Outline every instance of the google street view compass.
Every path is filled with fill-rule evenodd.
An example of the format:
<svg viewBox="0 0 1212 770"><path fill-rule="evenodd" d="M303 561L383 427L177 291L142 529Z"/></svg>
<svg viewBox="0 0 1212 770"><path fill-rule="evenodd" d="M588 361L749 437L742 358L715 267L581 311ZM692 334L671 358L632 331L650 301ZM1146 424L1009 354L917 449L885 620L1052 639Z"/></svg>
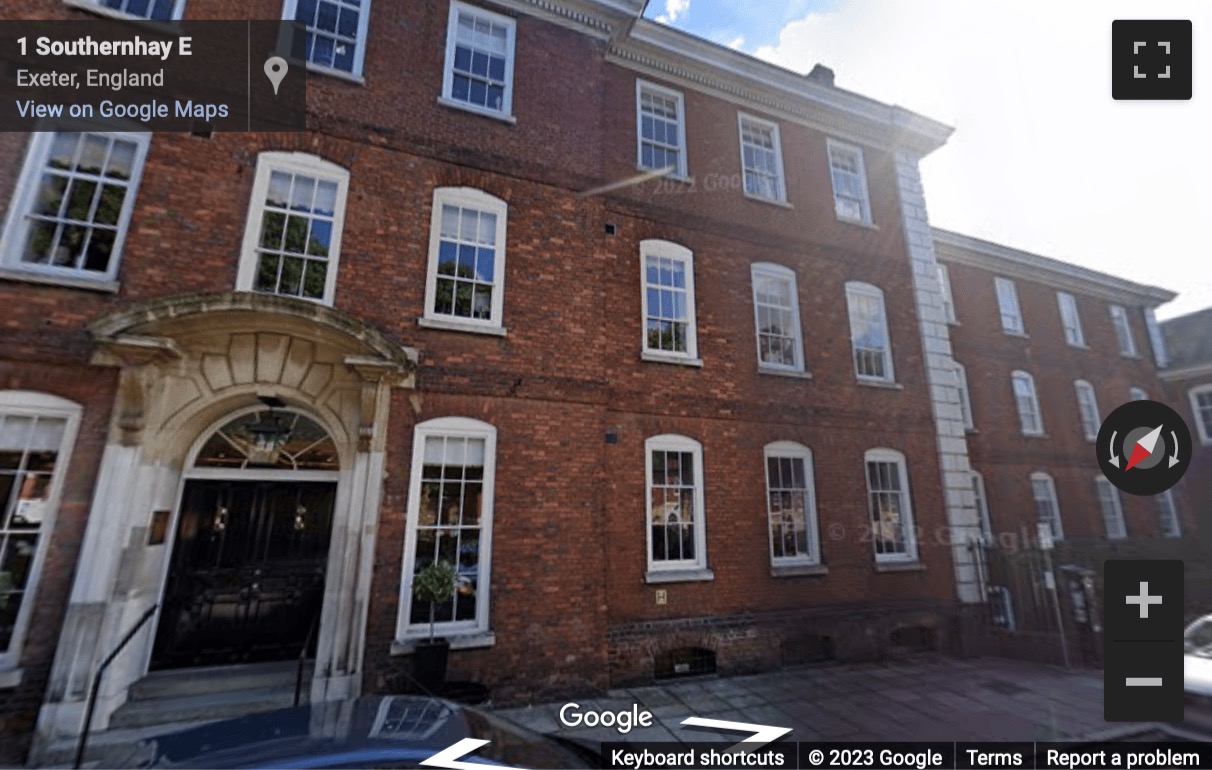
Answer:
<svg viewBox="0 0 1212 770"><path fill-rule="evenodd" d="M1189 429L1179 415L1167 405L1150 400L1137 400L1125 404L1114 410L1103 423L1097 436L1097 456L1102 472L1111 483L1124 492L1142 496L1159 494L1173 487L1185 473L1190 463L1192 446Z"/></svg>

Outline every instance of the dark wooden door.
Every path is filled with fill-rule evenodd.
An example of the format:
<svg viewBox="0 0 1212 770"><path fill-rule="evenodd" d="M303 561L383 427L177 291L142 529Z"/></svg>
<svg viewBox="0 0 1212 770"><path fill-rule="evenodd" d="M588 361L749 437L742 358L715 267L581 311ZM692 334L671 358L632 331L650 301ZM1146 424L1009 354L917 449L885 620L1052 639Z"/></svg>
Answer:
<svg viewBox="0 0 1212 770"><path fill-rule="evenodd" d="M159 669L296 659L309 641L313 649L322 600L336 486L333 482L263 482L191 480L186 483L150 668Z"/></svg>

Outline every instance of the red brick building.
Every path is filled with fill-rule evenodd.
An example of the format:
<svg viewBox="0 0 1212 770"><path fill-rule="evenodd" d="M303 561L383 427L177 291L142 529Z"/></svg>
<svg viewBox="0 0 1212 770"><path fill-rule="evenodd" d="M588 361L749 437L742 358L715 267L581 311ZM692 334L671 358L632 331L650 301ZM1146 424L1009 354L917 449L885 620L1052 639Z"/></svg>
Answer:
<svg viewBox="0 0 1212 770"><path fill-rule="evenodd" d="M247 664L229 699L261 708L257 669L307 654L315 660L308 693L313 700L406 688L414 643L430 634L429 607L411 598L412 575L437 558L458 565L460 592L437 610L438 632L452 641L451 677L485 683L499 703L588 691L703 666L738 672L814 657L867 658L898 644L950 644L948 618L957 595L975 600L961 533L974 528L970 509L948 501L937 448L957 431L931 409L947 353L919 322L941 306L916 159L942 145L949 128L834 87L826 69L804 78L639 18L642 2L462 3L422 6L336 2L42 2L6 11L6 17L301 18L310 26L309 131L289 134L127 134L66 132L0 136L0 197L8 211L0 260L0 296L11 308L0 345L0 407L8 496L3 569L15 578L5 611L1 678L6 757L69 743L80 730L90 682L99 662L149 610L152 616L105 674L93 729L139 725L186 711L148 696L176 678L231 677L215 665Z"/></svg>
<svg viewBox="0 0 1212 770"><path fill-rule="evenodd" d="M1087 636L1087 662L1097 662L1102 562L1108 558L1187 558L1191 570L1207 567L1197 548L1196 501L1208 483L1193 465L1183 483L1160 496L1142 497L1121 493L1102 475L1094 443L1105 415L1128 401L1147 398L1173 404L1158 373L1168 362L1153 309L1174 298L1175 293L952 232L935 230L936 249L949 299L947 311L959 379L974 497L988 544L990 609L997 624L1014 632L1055 625L1052 607L1033 600L1031 582L1046 570L1037 549L1037 527L1046 523L1057 542L1054 554L1062 607L1071 638ZM1048 642L1045 657L1058 651Z"/></svg>
<svg viewBox="0 0 1212 770"><path fill-rule="evenodd" d="M1171 404L1187 422L1192 437L1193 457L1185 478L1190 510L1196 515L1205 552L1212 548L1212 522L1207 518L1212 509L1212 461L1212 310L1205 309L1163 322L1162 326L1168 357L1167 368L1160 374L1169 393Z"/></svg>
<svg viewBox="0 0 1212 770"><path fill-rule="evenodd" d="M1024 255L930 229L917 164L949 137L949 127L836 87L827 68L800 76L641 18L641 0L501 0L421 5L363 1L27 0L5 18L300 18L309 26L309 130L284 134L0 134L0 199L7 212L0 251L0 300L10 307L0 339L0 481L4 499L0 569L14 578L0 621L0 742L5 760L70 742L81 729L90 682L99 662L149 610L150 618L106 673L93 725L98 730L199 713L151 696L184 680L223 679L235 710L278 705L262 691L300 652L313 660L306 692L313 701L408 688L415 645L430 634L430 607L411 598L412 576L436 559L457 565L459 593L436 610L437 632L451 641L451 677L486 684L497 703L545 698L712 669L731 673L820 658L868 659L900 646L955 646L955 607L986 596L974 544L982 532L971 468L984 471L992 521L1010 530L1036 468L1054 468L1066 535L1099 537L1093 472L1061 390L1039 391L1049 440L1014 439L1000 455L996 435L1017 436L1009 370L1022 368L1047 381L1099 376L1106 408L1131 387L1160 390L1147 360L1114 357L1111 321L1095 322L1095 303L1112 300L1130 310L1134 340L1147 352L1143 311L1169 295L1092 273L1074 279L1091 347L1078 358L1039 327L1060 262L1035 278ZM1031 343L1002 335L989 311L991 276L1016 263ZM952 344L968 371L976 433L968 433ZM1125 505L1128 532L1153 534L1147 508ZM951 272L950 304L935 251Z"/></svg>

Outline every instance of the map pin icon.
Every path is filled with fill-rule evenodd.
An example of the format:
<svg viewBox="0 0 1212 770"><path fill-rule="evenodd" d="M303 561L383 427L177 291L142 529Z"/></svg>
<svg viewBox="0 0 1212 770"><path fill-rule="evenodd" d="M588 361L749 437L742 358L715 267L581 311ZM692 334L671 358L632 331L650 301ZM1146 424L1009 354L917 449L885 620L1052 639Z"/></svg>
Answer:
<svg viewBox="0 0 1212 770"><path fill-rule="evenodd" d="M281 82L287 74L288 68L286 60L278 56L272 56L265 61L264 68L265 73L273 86L276 97Z"/></svg>

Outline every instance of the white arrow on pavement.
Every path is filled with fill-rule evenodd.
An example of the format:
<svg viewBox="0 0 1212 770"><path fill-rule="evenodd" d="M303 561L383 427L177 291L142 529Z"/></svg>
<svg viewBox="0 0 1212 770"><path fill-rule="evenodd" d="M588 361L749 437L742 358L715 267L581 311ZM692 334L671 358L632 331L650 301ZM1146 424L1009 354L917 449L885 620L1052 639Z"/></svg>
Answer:
<svg viewBox="0 0 1212 770"><path fill-rule="evenodd" d="M458 761L467 755L490 743L490 741L471 738L464 738L446 749L419 763L424 766L454 770L484 770L485 764Z"/></svg>
<svg viewBox="0 0 1212 770"><path fill-rule="evenodd" d="M746 753L775 740L791 732L792 728L787 728L696 717L690 717L682 721L683 725L696 726L738 731L745 731L754 733L731 748L731 752Z"/></svg>

